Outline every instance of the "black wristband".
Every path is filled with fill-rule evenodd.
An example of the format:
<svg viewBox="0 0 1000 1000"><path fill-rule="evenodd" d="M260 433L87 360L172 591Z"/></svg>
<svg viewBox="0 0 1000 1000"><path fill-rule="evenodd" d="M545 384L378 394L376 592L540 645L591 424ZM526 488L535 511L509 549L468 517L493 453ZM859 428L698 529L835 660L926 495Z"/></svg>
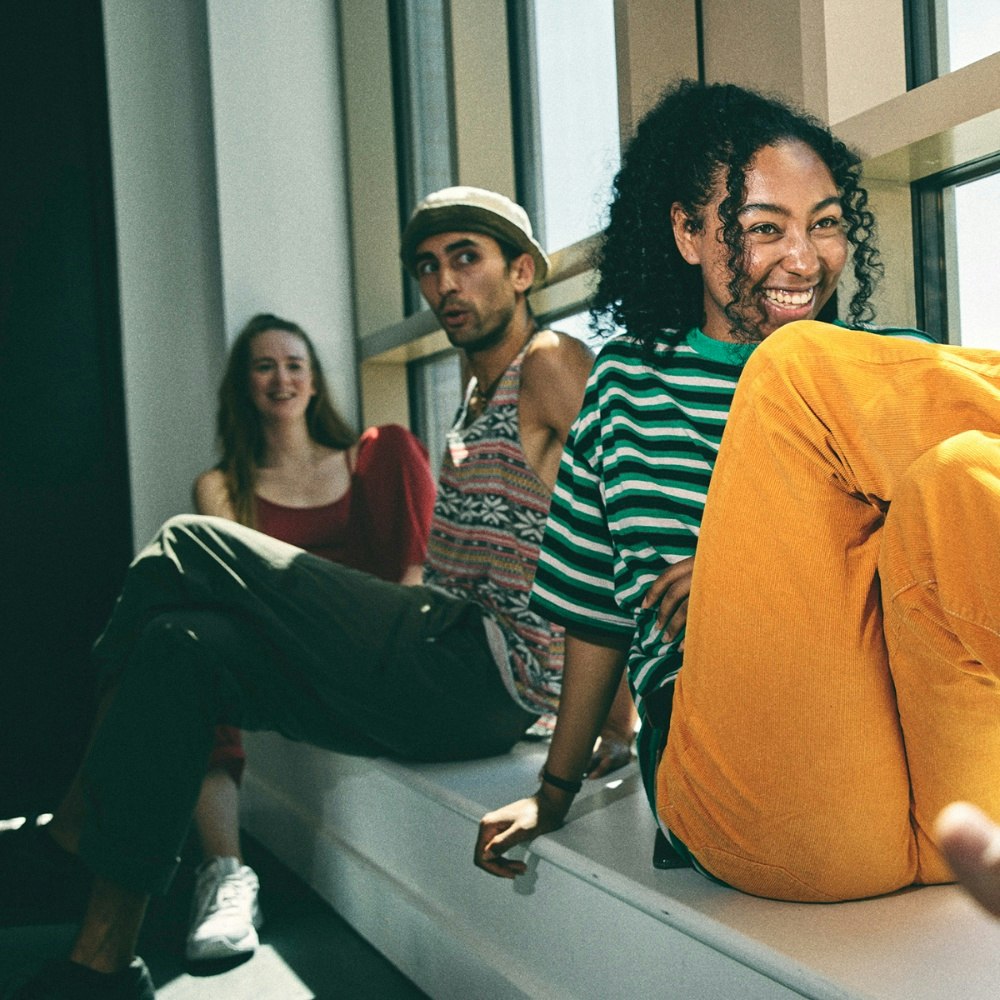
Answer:
<svg viewBox="0 0 1000 1000"><path fill-rule="evenodd" d="M582 780L570 781L553 775L546 769L542 769L542 781L562 791L573 794L578 793L582 788Z"/></svg>

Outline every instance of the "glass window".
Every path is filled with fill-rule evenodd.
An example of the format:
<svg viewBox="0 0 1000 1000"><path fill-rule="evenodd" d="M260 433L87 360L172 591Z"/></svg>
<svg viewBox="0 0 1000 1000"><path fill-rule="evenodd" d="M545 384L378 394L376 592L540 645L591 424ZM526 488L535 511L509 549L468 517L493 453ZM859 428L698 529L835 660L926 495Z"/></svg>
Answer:
<svg viewBox="0 0 1000 1000"><path fill-rule="evenodd" d="M516 146L519 198L528 210L542 244L550 251L565 247L604 227L611 181L619 166L620 150L613 0L509 0L513 69L512 80L517 122Z"/></svg>
<svg viewBox="0 0 1000 1000"><path fill-rule="evenodd" d="M1000 50L1000 7L994 3L974 2L967 0L938 0L937 38L938 56L938 76L958 69Z"/></svg>
<svg viewBox="0 0 1000 1000"><path fill-rule="evenodd" d="M996 285L996 234L1000 225L1000 173L993 174L949 187L944 190L943 208L945 216L944 239L948 291L950 340L965 346L1000 349L1000 327L997 323L994 292Z"/></svg>
<svg viewBox="0 0 1000 1000"><path fill-rule="evenodd" d="M462 400L463 388L460 355L455 349L409 362L407 368L409 398L411 402L411 429L427 446L431 465L436 478L445 452L447 432L451 427Z"/></svg>
<svg viewBox="0 0 1000 1000"><path fill-rule="evenodd" d="M969 0L909 0L905 9L909 36L909 87L915 87L986 57L1000 50L1000 8L996 4Z"/></svg>
<svg viewBox="0 0 1000 1000"><path fill-rule="evenodd" d="M389 6L393 64L397 145L397 160L401 230L416 203L428 193L453 184L456 173L449 34L446 14L447 0L390 0ZM422 302L416 282L406 275L404 296L407 315L419 311Z"/></svg>

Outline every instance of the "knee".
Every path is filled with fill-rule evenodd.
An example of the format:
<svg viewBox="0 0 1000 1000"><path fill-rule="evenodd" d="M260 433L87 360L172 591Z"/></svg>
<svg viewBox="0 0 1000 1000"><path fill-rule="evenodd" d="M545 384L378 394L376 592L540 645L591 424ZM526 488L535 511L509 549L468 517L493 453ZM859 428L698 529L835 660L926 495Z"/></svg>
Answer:
<svg viewBox="0 0 1000 1000"><path fill-rule="evenodd" d="M963 497L981 494L985 491L996 492L1000 476L1000 436L977 430L968 430L941 441L927 450L912 463L901 479L894 501L897 505L915 498L926 498L944 493L950 505L960 505Z"/></svg>
<svg viewBox="0 0 1000 1000"><path fill-rule="evenodd" d="M152 556L160 556L166 551L172 548L178 538L197 534L206 518L202 515L188 514L175 515L164 521L149 543L138 553L135 562L140 562Z"/></svg>
<svg viewBox="0 0 1000 1000"><path fill-rule="evenodd" d="M171 517L162 524L154 539L139 555L156 557L165 556L173 563L197 554L208 552L215 553L226 548L245 529L237 523L221 517L195 514L180 514Z"/></svg>
<svg viewBox="0 0 1000 1000"><path fill-rule="evenodd" d="M977 567L990 565L980 557L984 539L995 538L1000 518L1000 437L977 431L967 431L941 441L920 455L905 471L895 488L882 534L879 565L883 593L898 601L903 594L907 601L930 598L924 589L910 590L915 581L934 581L935 608L944 600L953 611L962 606L967 614L977 618L985 609L995 606L996 591L991 574L976 572Z"/></svg>
<svg viewBox="0 0 1000 1000"><path fill-rule="evenodd" d="M133 675L140 674L144 679L144 684L175 693L202 687L210 683L207 679L216 672L220 648L224 649L230 635L228 623L214 612L180 610L160 613L142 625L135 649L125 670Z"/></svg>
<svg viewBox="0 0 1000 1000"><path fill-rule="evenodd" d="M181 535L198 535L208 526L222 520L222 523L231 523L219 518L215 518L205 515L185 513L172 516L163 523L157 535L158 541L167 538L175 538Z"/></svg>
<svg viewBox="0 0 1000 1000"><path fill-rule="evenodd" d="M204 515L193 514L189 513L183 513L172 516L162 523L161 532L169 531L184 530L190 525L196 525L204 519Z"/></svg>
<svg viewBox="0 0 1000 1000"><path fill-rule="evenodd" d="M915 461L913 468L932 475L937 469L946 474L961 474L972 468L998 467L1000 463L1000 437L980 430L967 430L944 440L931 448Z"/></svg>
<svg viewBox="0 0 1000 1000"><path fill-rule="evenodd" d="M871 333L812 320L804 320L787 324L768 336L753 353L747 363L741 382L752 372L775 371L780 376L779 380L807 384L813 381L818 371L831 370L836 371L841 365L868 360L878 361L888 358L901 357L900 350L909 356L910 349L927 347L895 338L876 336Z"/></svg>

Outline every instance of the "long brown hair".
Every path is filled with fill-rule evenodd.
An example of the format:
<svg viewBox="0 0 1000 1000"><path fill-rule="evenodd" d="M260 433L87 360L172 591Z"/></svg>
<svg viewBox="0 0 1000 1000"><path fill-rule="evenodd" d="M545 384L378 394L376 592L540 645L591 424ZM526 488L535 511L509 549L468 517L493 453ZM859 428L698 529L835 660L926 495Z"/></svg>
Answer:
<svg viewBox="0 0 1000 1000"><path fill-rule="evenodd" d="M308 335L297 324L263 312L252 317L240 332L230 350L226 370L220 386L217 420L217 434L223 456L216 467L223 473L228 493L237 521L250 527L256 527L254 495L258 470L264 458L265 440L258 411L252 402L249 385L252 341L259 334L272 330L287 332L301 339L307 349L315 391L306 410L307 429L311 439L322 445L336 449L347 449L357 441L357 435L333 405L316 350Z"/></svg>

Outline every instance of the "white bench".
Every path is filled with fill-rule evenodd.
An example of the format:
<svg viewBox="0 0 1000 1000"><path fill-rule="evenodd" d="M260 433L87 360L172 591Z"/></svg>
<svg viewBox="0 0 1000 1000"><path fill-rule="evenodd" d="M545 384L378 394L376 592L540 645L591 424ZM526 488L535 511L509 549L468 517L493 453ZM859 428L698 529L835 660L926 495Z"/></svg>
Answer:
<svg viewBox="0 0 1000 1000"><path fill-rule="evenodd" d="M528 852L529 875L512 882L492 878L474 867L471 860L478 818L487 810L533 791L546 748L525 742L505 757L461 764L406 765L385 759L354 758L288 742L267 733L248 736L250 762L244 798L244 825L317 890L360 932L427 993L436 998L601 998L661 997L714 1000L798 997L894 1000L995 999L1000 995L1000 924L986 917L954 887L925 887L871 900L838 904L794 904L758 899L714 884L689 869L661 871L651 867L654 827L634 764L607 783L587 783L562 830L535 841Z"/></svg>

